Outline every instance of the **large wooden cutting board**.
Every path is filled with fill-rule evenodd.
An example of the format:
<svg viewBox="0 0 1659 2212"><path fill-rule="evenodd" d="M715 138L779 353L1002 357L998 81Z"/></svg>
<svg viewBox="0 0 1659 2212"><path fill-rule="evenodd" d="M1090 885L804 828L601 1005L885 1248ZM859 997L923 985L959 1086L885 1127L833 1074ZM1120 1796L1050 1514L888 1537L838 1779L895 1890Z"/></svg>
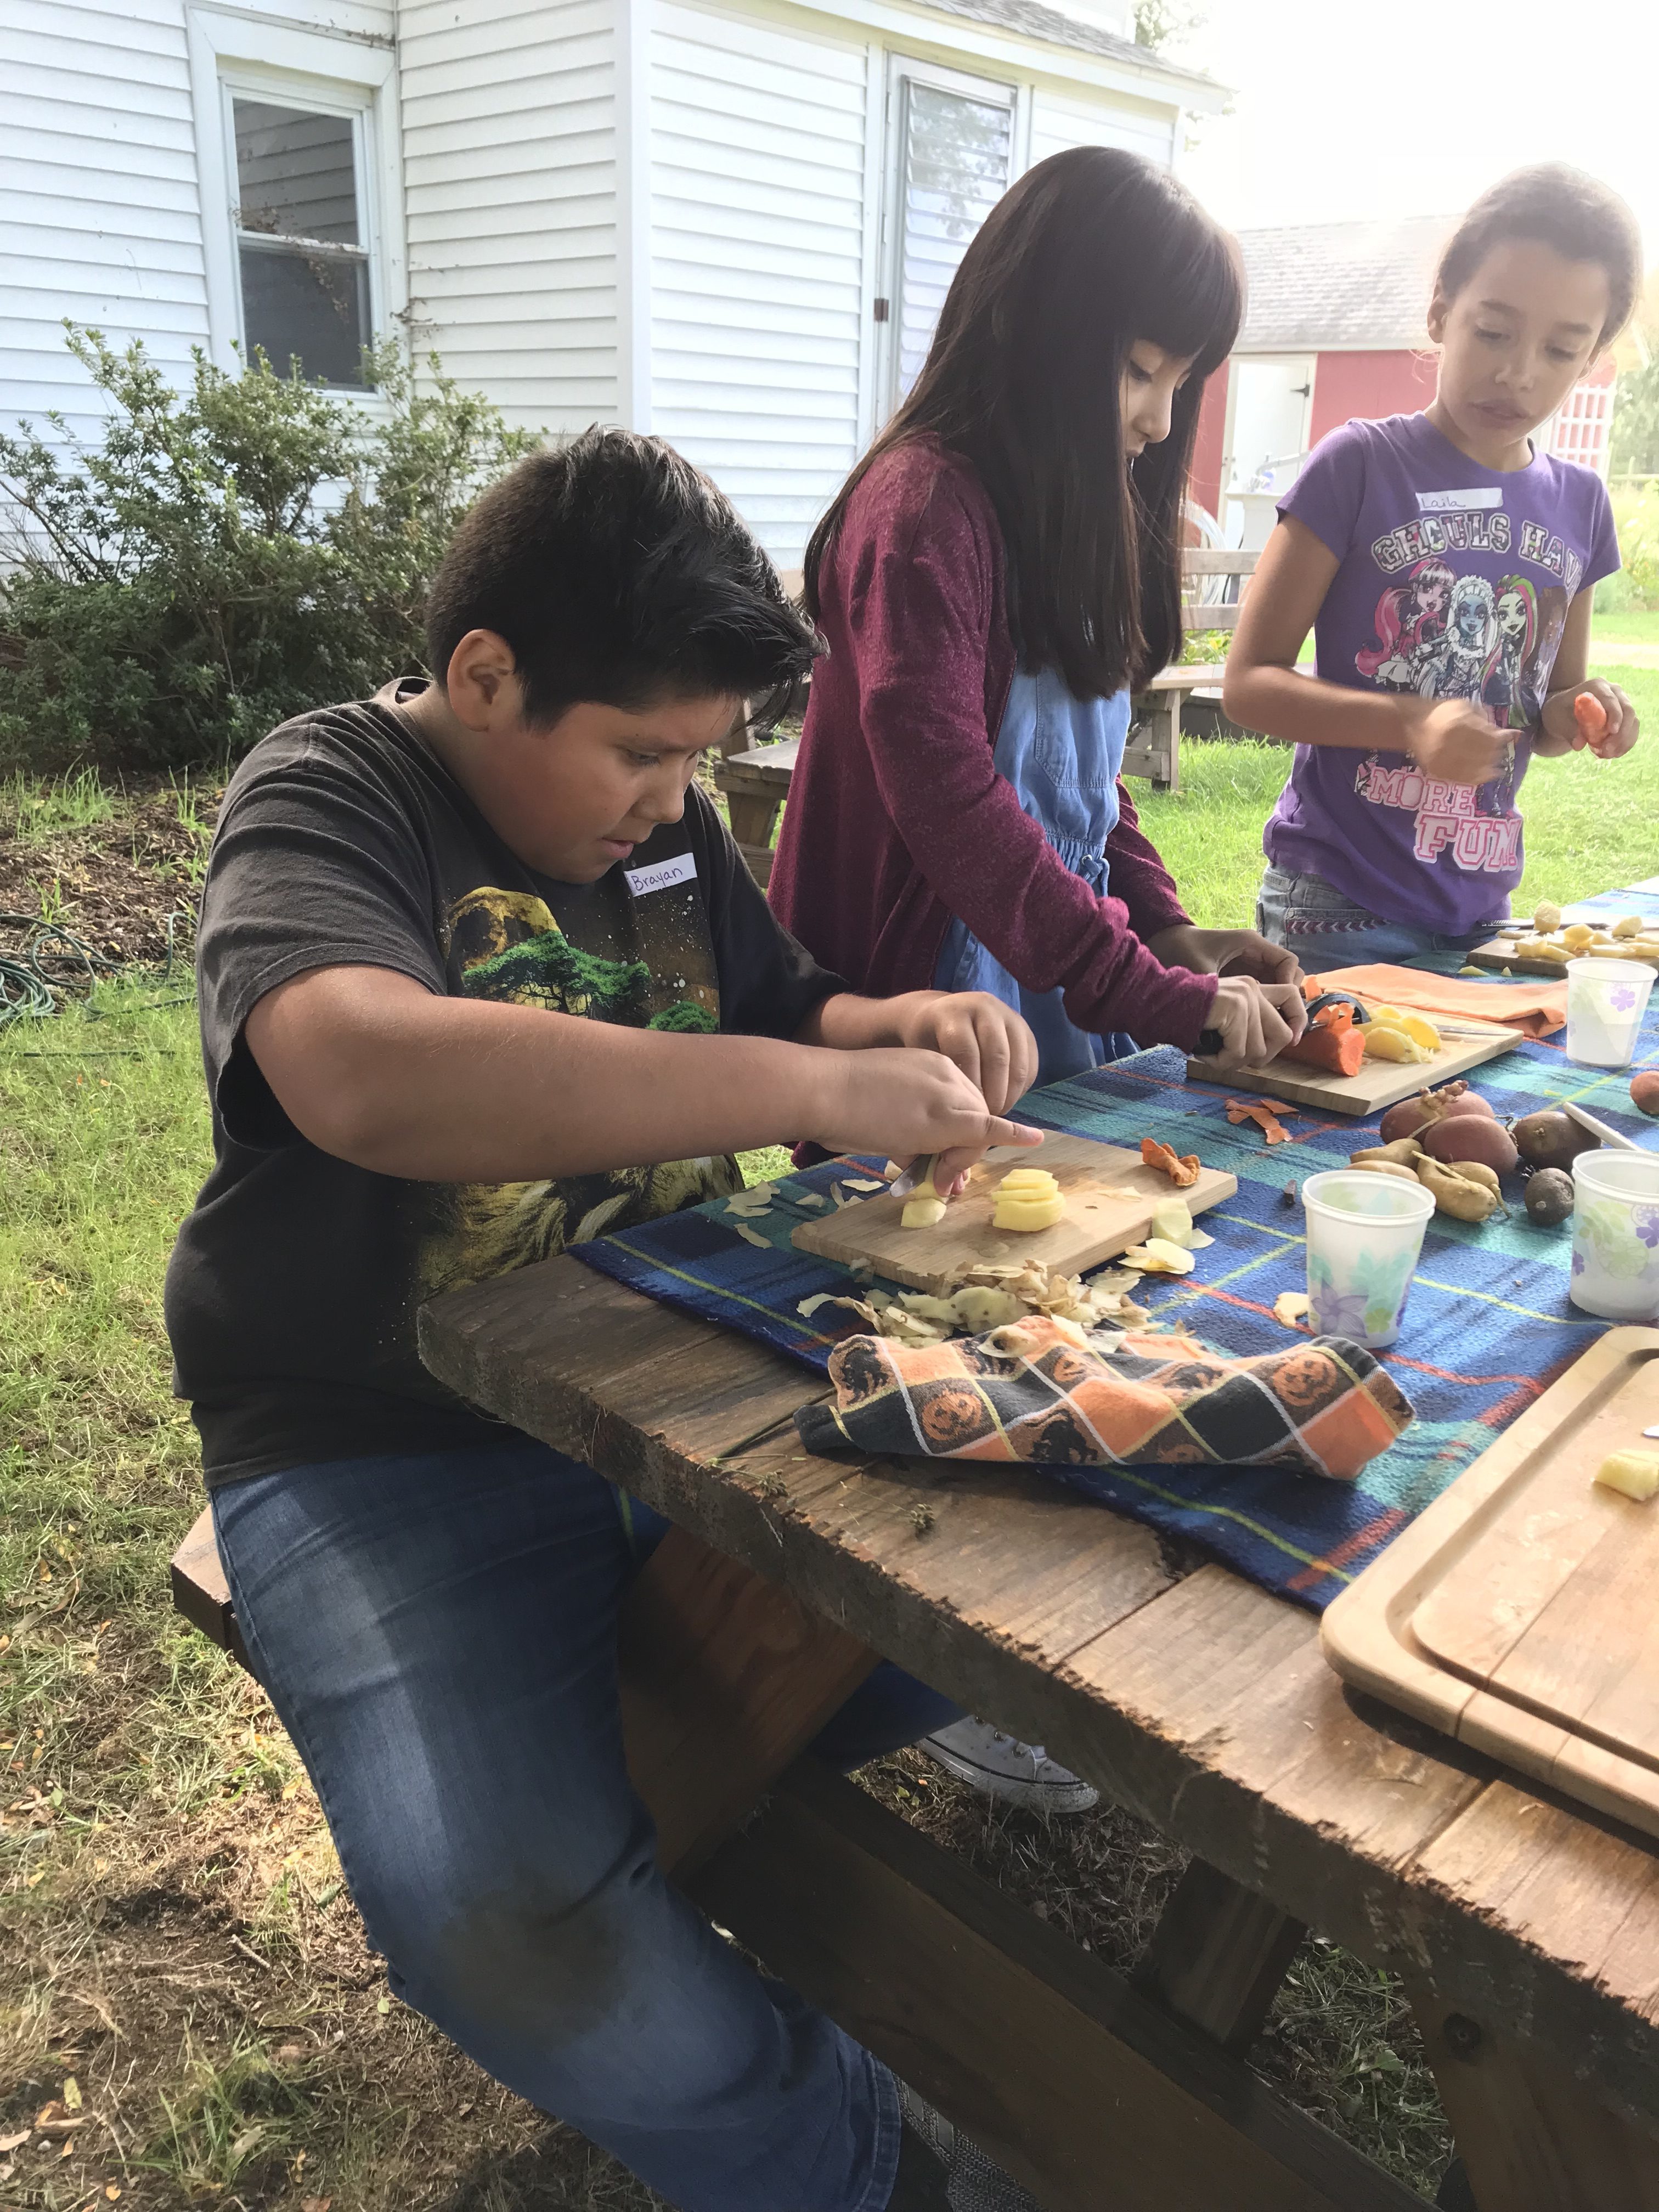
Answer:
<svg viewBox="0 0 1659 2212"><path fill-rule="evenodd" d="M1156 1206L1175 1195L1185 1200L1194 1215L1236 1193L1238 1183L1231 1174L1204 1167L1194 1186L1176 1192L1167 1176L1144 1165L1138 1152L1082 1138L1048 1134L1040 1148L995 1148L973 1170L967 1189L949 1206L944 1220L932 1229L906 1230L900 1224L904 1201L885 1193L851 1202L832 1215L799 1225L792 1236L796 1247L850 1266L865 1262L888 1279L927 1291L954 1288L964 1269L978 1262L1040 1261L1055 1271L1075 1275L1098 1266L1146 1237ZM1051 1229L1036 1232L996 1231L990 1226L994 1189L1005 1171L1017 1165L1042 1166L1054 1173L1068 1203L1067 1218ZM1134 1194L1127 1198L1107 1194L1120 1189Z"/></svg>
<svg viewBox="0 0 1659 2212"><path fill-rule="evenodd" d="M1467 954L1468 963L1492 972L1534 975L1563 980L1568 973L1568 960L1565 953L1559 958L1530 956L1520 957L1514 950L1516 939L1496 939Z"/></svg>
<svg viewBox="0 0 1659 2212"><path fill-rule="evenodd" d="M1326 1656L1345 1679L1557 1789L1659 1837L1659 1499L1641 1504L1592 1482L1596 1468L1615 1449L1659 1449L1643 1431L1659 1423L1659 1328L1610 1329L1327 1610L1321 1627Z"/></svg>
<svg viewBox="0 0 1659 2212"><path fill-rule="evenodd" d="M1495 1029L1491 1037L1449 1037L1430 1061L1408 1065L1376 1060L1365 1060L1357 1075L1343 1078L1283 1057L1218 1073L1213 1061L1195 1057L1188 1059L1187 1079L1276 1097L1287 1103L1365 1119L1425 1088L1435 1086L1518 1046L1524 1040L1518 1030Z"/></svg>

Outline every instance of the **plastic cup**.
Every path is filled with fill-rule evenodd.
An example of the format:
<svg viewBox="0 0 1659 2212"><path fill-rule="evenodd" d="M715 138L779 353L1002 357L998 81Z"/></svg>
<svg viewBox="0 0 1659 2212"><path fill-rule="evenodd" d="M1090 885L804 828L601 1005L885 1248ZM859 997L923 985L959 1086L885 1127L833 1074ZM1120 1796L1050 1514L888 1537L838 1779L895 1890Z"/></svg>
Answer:
<svg viewBox="0 0 1659 2212"><path fill-rule="evenodd" d="M1576 1306L1602 1319L1635 1322L1659 1317L1659 1155L1602 1149L1581 1154L1572 1163L1575 1197L1570 1297Z"/></svg>
<svg viewBox="0 0 1659 2212"><path fill-rule="evenodd" d="M1646 963L1582 955L1568 963L1566 1055L1573 1062L1596 1066L1621 1067L1631 1063L1656 973Z"/></svg>
<svg viewBox="0 0 1659 2212"><path fill-rule="evenodd" d="M1434 1198L1422 1185L1386 1174L1350 1170L1317 1173L1301 1188L1306 1223L1307 1284L1315 1333L1340 1335L1372 1349L1395 1342L1427 1221L1434 1211Z"/></svg>

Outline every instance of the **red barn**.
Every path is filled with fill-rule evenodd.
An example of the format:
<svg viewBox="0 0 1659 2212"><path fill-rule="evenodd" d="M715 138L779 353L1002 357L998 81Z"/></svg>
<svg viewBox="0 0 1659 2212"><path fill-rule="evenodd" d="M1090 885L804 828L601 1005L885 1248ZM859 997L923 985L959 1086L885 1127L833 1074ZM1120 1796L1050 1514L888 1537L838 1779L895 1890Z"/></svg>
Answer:
<svg viewBox="0 0 1659 2212"><path fill-rule="evenodd" d="M1259 548L1273 526L1274 505L1317 441L1346 421L1421 410L1435 395L1436 363L1425 326L1435 268L1455 218L1431 217L1246 230L1239 234L1249 285L1247 318L1233 355L1206 389L1194 464L1193 496L1220 523L1226 544ZM1547 450L1606 471L1614 365L1607 354L1539 435Z"/></svg>

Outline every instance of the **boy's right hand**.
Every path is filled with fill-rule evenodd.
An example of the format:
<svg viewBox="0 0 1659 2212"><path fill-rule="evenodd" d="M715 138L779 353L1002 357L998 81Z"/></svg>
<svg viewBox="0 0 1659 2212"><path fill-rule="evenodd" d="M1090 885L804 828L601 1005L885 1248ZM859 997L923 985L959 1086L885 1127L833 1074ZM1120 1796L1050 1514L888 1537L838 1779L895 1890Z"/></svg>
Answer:
<svg viewBox="0 0 1659 2212"><path fill-rule="evenodd" d="M828 1152L881 1152L902 1163L927 1154L938 1155L933 1179L938 1188L974 1164L993 1146L1039 1146L1043 1133L992 1114L977 1086L944 1054L930 1049L884 1048L814 1054L823 1066L807 1135Z"/></svg>
<svg viewBox="0 0 1659 2212"><path fill-rule="evenodd" d="M1214 1061L1219 1069L1273 1060L1284 1047L1298 1038L1306 1026L1305 1003L1297 985L1263 985L1249 976L1223 976L1205 1020L1206 1028L1218 1032L1223 1042Z"/></svg>
<svg viewBox="0 0 1659 2212"><path fill-rule="evenodd" d="M1408 721L1405 747L1426 775L1452 785L1478 787L1502 775L1513 733L1496 727L1485 710L1472 700L1449 699L1431 704L1401 702L1407 708Z"/></svg>

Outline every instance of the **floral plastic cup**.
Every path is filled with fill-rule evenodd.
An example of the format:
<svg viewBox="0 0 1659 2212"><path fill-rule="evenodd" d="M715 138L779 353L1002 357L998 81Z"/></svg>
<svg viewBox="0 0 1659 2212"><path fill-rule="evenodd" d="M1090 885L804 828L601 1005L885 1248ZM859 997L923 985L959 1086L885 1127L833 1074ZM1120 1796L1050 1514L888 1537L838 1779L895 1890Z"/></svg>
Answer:
<svg viewBox="0 0 1659 2212"><path fill-rule="evenodd" d="M1434 1200L1423 1186L1395 1176L1352 1170L1316 1173L1304 1184L1302 1193L1306 1220L1307 1282L1315 1333L1341 1335L1372 1349L1394 1343L1399 1335L1406 1300Z"/></svg>
<svg viewBox="0 0 1659 2212"><path fill-rule="evenodd" d="M1566 1056L1577 1064L1621 1068L1632 1061L1656 971L1644 963L1582 956L1568 963Z"/></svg>
<svg viewBox="0 0 1659 2212"><path fill-rule="evenodd" d="M1601 1318L1621 1322L1638 1322L1659 1317L1659 1155L1603 1149L1581 1154L1571 1164L1576 1192L1570 1297L1574 1305Z"/></svg>

